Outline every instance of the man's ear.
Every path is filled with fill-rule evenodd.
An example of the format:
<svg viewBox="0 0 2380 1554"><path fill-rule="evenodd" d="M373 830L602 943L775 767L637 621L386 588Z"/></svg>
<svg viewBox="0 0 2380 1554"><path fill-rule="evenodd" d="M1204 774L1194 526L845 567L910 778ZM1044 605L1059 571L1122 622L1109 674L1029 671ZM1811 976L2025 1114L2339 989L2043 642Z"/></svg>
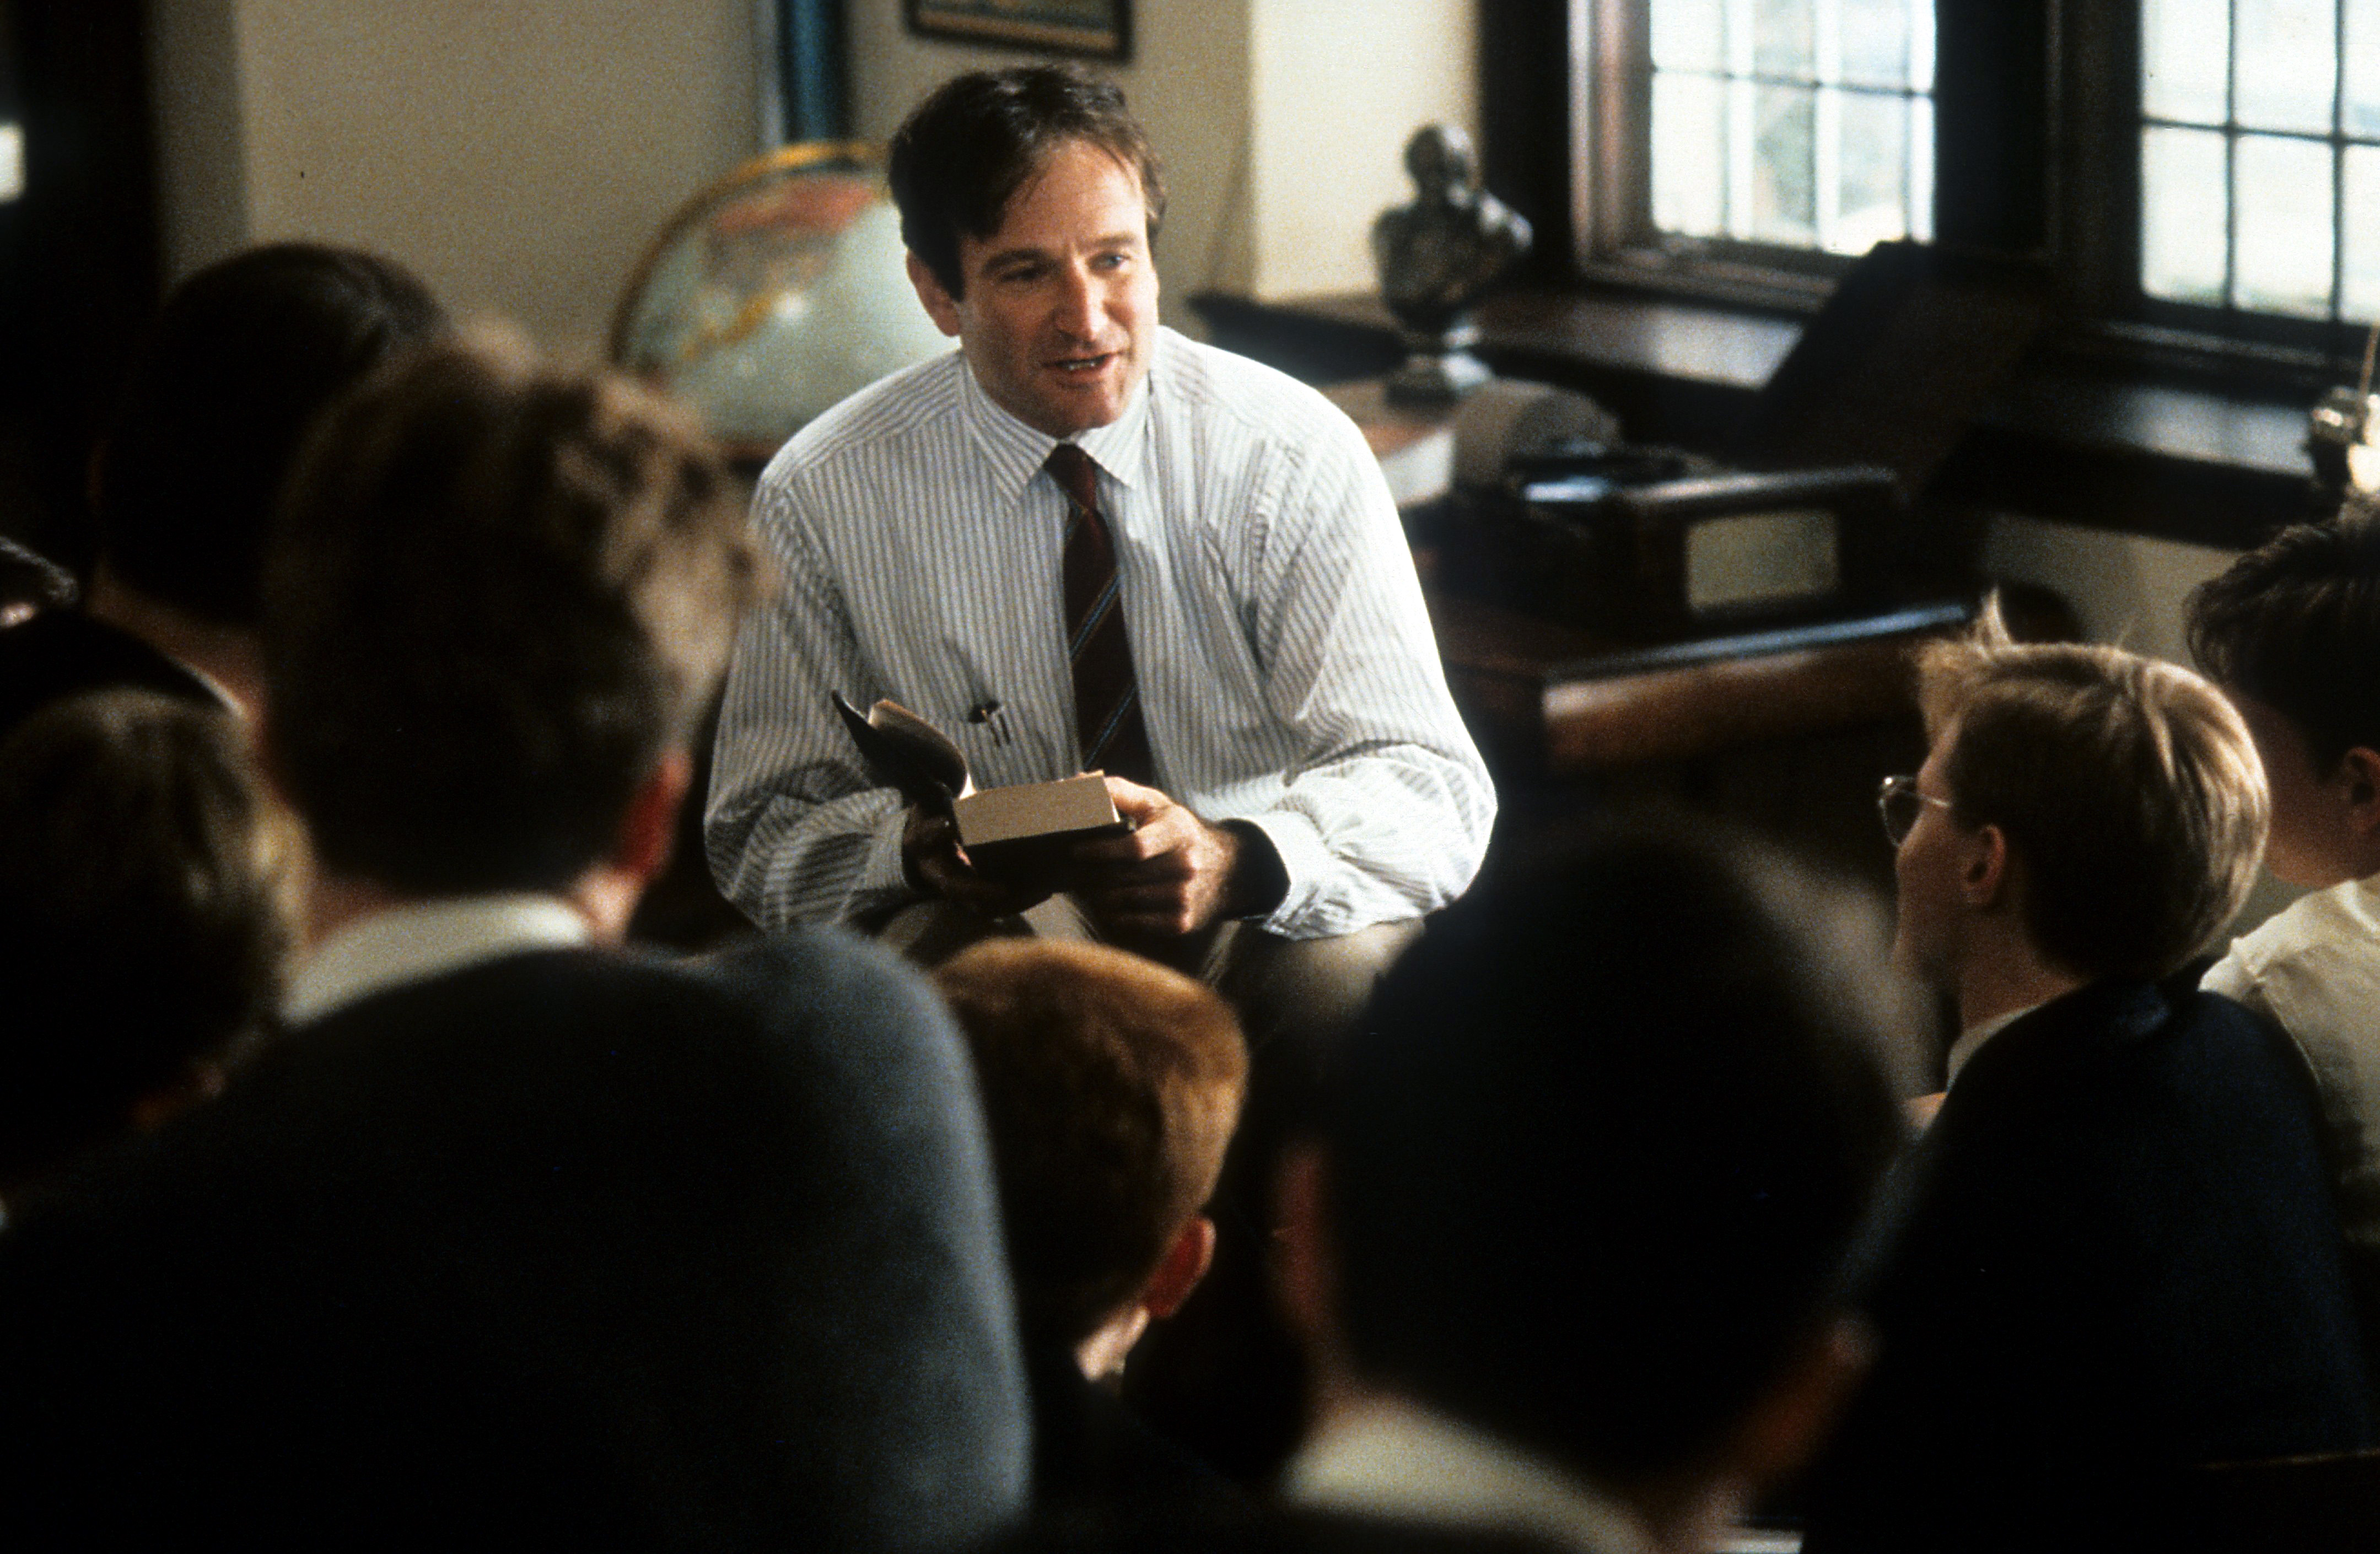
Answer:
<svg viewBox="0 0 2380 1554"><path fill-rule="evenodd" d="M598 941L612 942L621 939L645 890L666 868L672 854L680 808L691 782L692 759L682 746L666 751L634 792L619 821L612 852L574 882L567 893L591 925Z"/></svg>
<svg viewBox="0 0 2380 1554"><path fill-rule="evenodd" d="M2380 753L2363 746L2350 748L2342 758L2332 780L2340 795L2349 823L2358 837L2368 842L2380 837Z"/></svg>
<svg viewBox="0 0 2380 1554"><path fill-rule="evenodd" d="M680 746L667 750L638 788L623 816L612 864L642 885L658 877L668 865L674 846L680 810L691 783L692 758L686 749Z"/></svg>
<svg viewBox="0 0 2380 1554"><path fill-rule="evenodd" d="M960 311L958 302L943 286L929 266L912 249L905 254L906 273L921 304L940 331L947 336L957 337L960 334Z"/></svg>
<svg viewBox="0 0 2380 1554"><path fill-rule="evenodd" d="M1979 909L2001 904L2010 885L2011 862L2005 832L1995 824L1985 824L1971 834L1964 844L1967 849L1961 869L1961 887L1968 906Z"/></svg>
<svg viewBox="0 0 2380 1554"><path fill-rule="evenodd" d="M1203 1214L1196 1216L1181 1230L1145 1287L1139 1301L1154 1320L1173 1316L1210 1268L1217 1238L1213 1220Z"/></svg>

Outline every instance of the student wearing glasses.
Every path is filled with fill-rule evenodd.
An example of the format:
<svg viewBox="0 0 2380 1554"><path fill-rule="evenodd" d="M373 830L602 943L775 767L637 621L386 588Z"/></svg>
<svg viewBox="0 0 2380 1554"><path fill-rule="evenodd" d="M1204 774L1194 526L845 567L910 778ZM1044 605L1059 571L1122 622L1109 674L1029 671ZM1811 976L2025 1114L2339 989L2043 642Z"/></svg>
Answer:
<svg viewBox="0 0 2380 1554"><path fill-rule="evenodd" d="M1994 610L1969 638L1934 645L1922 659L1920 693L1932 748L1918 773L1887 782L1879 801L1898 857L1897 961L1957 1006L1948 1094L1912 1160L1910 1217L1870 1303L1880 1338L1878 1367L1808 1491L1808 1550L2000 1548L2137 1530L2176 1475L2197 1463L2359 1448L2371 1439L2365 1379L2310 1100L2301 1074L2277 1036L2228 1001L2168 982L2235 915L2259 863L2269 820L2265 777L2245 725L2219 691L2189 671L2101 646L2011 644Z"/></svg>

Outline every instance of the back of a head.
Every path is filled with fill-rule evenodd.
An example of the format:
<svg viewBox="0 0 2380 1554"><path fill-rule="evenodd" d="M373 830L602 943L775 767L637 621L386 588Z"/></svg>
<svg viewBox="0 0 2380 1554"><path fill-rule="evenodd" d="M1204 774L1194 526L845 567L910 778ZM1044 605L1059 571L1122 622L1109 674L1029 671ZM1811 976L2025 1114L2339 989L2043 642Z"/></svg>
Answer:
<svg viewBox="0 0 2380 1554"><path fill-rule="evenodd" d="M398 355L442 334L445 317L426 286L401 267L369 253L288 242L252 249L191 274L169 297L133 372L98 466L97 500L103 557L113 574L152 598L212 623L252 628L260 616L261 560L275 497L312 419L347 386Z"/></svg>
<svg viewBox="0 0 2380 1554"><path fill-rule="evenodd" d="M904 241L954 298L965 294L959 258L960 235L985 239L998 230L1008 202L1055 146L1073 140L1098 146L1137 175L1142 187L1152 245L1167 202L1160 167L1141 124L1132 115L1119 89L1070 66L1038 65L961 75L941 85L897 128L888 150L887 175L901 217Z"/></svg>
<svg viewBox="0 0 2380 1554"><path fill-rule="evenodd" d="M1323 1122L1341 1329L1355 1372L1604 1483L1625 1484L1699 1462L1835 1311L1876 1184L1903 1137L1894 1080L1907 1036L1898 989L1885 969L1878 914L1866 902L1807 880L1756 847L1645 826L1573 839L1482 882L1433 922L1379 986L1364 1026L1339 1058Z"/></svg>
<svg viewBox="0 0 2380 1554"><path fill-rule="evenodd" d="M268 568L264 646L273 770L307 822L323 868L414 895L562 888L610 855L626 807L665 751L686 738L722 668L736 616L756 588L757 558L716 450L682 412L615 374L551 370L520 347L481 340L436 346L362 384L320 421L289 480Z"/></svg>
<svg viewBox="0 0 2380 1554"><path fill-rule="evenodd" d="M2240 714L2215 686L2189 670L2107 646L2012 643L1994 610L1968 637L1932 644L1920 658L1920 695L1930 734L1950 741L1942 767L1956 819L1966 827L1999 826L2022 870L2021 905L2028 938L2051 963L2081 977L2163 977L2198 953L2237 913L2253 881L2269 826L2269 802L2261 763Z"/></svg>
<svg viewBox="0 0 2380 1554"><path fill-rule="evenodd" d="M294 827L270 807L233 716L145 691L107 690L54 702L0 742L0 957L6 957L6 1017L0 1017L0 1183L18 1181L125 1126L140 1101L176 1089L260 1031L276 996L293 927Z"/></svg>
<svg viewBox="0 0 2380 1554"><path fill-rule="evenodd" d="M2350 747L2380 748L2380 511L2366 502L2351 502L2333 520L2288 528L2192 592L2188 632L2193 657L2215 681L2285 713L2306 737L2316 771L2328 773Z"/></svg>
<svg viewBox="0 0 2380 1554"><path fill-rule="evenodd" d="M1029 1338L1073 1347L1140 1290L1172 1241L1213 1192L1245 1091L1248 1059L1234 1014L1216 993L1187 977L1121 951L1091 944L1018 939L980 943L945 965L936 976L972 1048L991 1143L1022 1320Z"/></svg>

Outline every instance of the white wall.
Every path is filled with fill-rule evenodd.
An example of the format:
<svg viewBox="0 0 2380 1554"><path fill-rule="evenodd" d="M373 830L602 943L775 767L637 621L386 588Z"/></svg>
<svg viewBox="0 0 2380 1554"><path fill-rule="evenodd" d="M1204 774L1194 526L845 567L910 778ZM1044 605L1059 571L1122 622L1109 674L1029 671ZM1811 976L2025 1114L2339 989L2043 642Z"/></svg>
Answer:
<svg viewBox="0 0 2380 1554"><path fill-rule="evenodd" d="M152 0L152 63L160 120L169 268L176 276L247 242L301 237L376 249L416 269L452 307L510 314L558 349L599 348L619 292L650 238L679 205L757 149L753 0Z"/></svg>
<svg viewBox="0 0 2380 1554"><path fill-rule="evenodd" d="M457 309L509 313L553 346L586 351L601 346L618 292L651 237L680 204L756 149L756 0L150 0L168 273L176 277L249 242L298 237L377 249L416 269ZM1139 0L1134 62L1113 69L1166 160L1172 199L1159 256L1168 322L1194 327L1188 297L1208 287L1271 299L1369 287L1368 227L1380 210L1411 197L1400 153L1414 127L1436 118L1476 128L1474 0ZM880 142L924 91L952 73L1032 56L908 34L900 0L850 0L849 34L856 132Z"/></svg>
<svg viewBox="0 0 2380 1554"><path fill-rule="evenodd" d="M2086 637L2180 663L2191 662L2182 628L2189 590L2226 567L2238 552L2140 536L2116 534L2017 516L1995 516L1986 533L1985 565L1990 576L2046 586L2073 604Z"/></svg>
<svg viewBox="0 0 2380 1554"><path fill-rule="evenodd" d="M1415 129L1431 121L1451 122L1477 136L1475 0L1257 0L1252 8L1252 260L1245 290L1263 299L1373 289L1378 284L1367 244L1370 225L1383 209L1410 200L1415 190L1402 165L1402 148Z"/></svg>
<svg viewBox="0 0 2380 1554"><path fill-rule="evenodd" d="M1415 127L1441 118L1476 132L1475 0L1137 0L1134 62L1092 67L1115 79L1147 126L1167 167L1171 206L1158 255L1167 322L1195 329L1187 297L1209 287L1268 299L1366 289L1376 283L1368 253L1369 225L1381 210L1412 198L1401 152ZM1039 57L909 34L901 0L852 0L850 38L856 132L880 143L925 91L952 75Z"/></svg>

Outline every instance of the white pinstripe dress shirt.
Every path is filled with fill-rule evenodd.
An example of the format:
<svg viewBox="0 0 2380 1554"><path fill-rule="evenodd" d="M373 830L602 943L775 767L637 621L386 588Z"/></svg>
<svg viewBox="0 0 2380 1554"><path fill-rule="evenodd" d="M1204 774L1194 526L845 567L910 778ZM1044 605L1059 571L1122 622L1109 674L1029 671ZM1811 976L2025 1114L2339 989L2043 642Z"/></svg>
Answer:
<svg viewBox="0 0 2380 1554"><path fill-rule="evenodd" d="M1496 808L1485 767L1451 704L1403 536L1378 466L1354 424L1314 391L1268 368L1161 330L1150 373L1121 419L1075 439L1098 465L1101 508L1114 533L1125 617L1160 787L1210 822L1243 818L1264 830L1287 868L1289 894L1262 926L1290 938L1319 938L1424 913L1459 895L1477 869ZM1042 467L1054 442L991 403L954 352L893 376L838 406L798 433L766 468L755 499L754 524L783 571L781 595L746 622L729 674L707 817L707 852L723 892L762 926L855 917L916 898L901 868L902 799L868 779L829 702L833 690L862 707L888 696L929 719L961 744L981 786L1060 778L1080 770L1062 618L1060 556L1066 499Z"/></svg>

